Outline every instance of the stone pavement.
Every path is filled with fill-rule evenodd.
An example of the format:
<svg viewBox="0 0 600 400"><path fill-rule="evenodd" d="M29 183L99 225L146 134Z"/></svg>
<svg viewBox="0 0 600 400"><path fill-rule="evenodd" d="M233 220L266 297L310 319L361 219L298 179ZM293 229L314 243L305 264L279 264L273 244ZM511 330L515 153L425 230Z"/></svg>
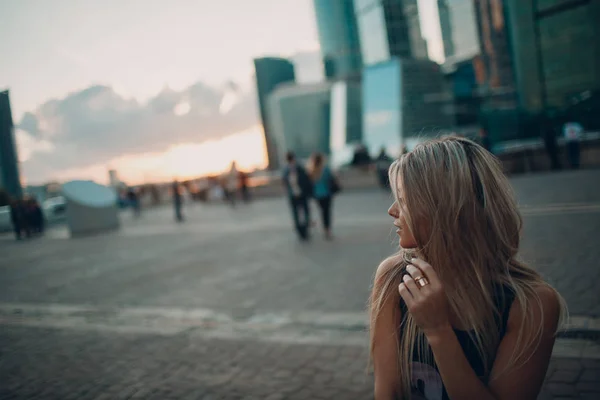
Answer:
<svg viewBox="0 0 600 400"><path fill-rule="evenodd" d="M58 228L40 240L17 243L0 236L0 398L30 399L221 398L324 398L359 399L372 398L371 378L368 374L364 308L372 275L378 262L393 251L396 239L385 211L391 199L386 193L370 192L342 194L336 201L334 220L336 240L326 243L317 231L310 243L299 243L293 235L285 202L273 198L233 210L223 206L190 206L185 225L175 225L171 208L148 211L139 221L124 213L122 230L114 234L71 240ZM569 304L579 338L559 339L541 398L600 398L598 337L600 294L593 286L599 279L597 235L600 227L600 171L583 171L521 177L513 180L526 222L522 254L558 288Z"/></svg>

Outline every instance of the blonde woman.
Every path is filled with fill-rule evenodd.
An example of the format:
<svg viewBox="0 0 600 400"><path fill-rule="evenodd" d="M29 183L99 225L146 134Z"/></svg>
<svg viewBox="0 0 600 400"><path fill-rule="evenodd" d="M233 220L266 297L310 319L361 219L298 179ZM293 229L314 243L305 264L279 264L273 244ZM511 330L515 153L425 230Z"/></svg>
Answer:
<svg viewBox="0 0 600 400"><path fill-rule="evenodd" d="M560 320L565 311L564 302L558 293L532 269L516 259L522 222L508 182L494 156L475 143L464 138L449 137L423 143L396 161L389 169L390 181L395 199L388 212L397 228L400 250L398 254L383 261L377 270L370 300L371 326L371 355L375 371L375 399L427 399L431 400L458 399L536 399L544 380Z"/></svg>

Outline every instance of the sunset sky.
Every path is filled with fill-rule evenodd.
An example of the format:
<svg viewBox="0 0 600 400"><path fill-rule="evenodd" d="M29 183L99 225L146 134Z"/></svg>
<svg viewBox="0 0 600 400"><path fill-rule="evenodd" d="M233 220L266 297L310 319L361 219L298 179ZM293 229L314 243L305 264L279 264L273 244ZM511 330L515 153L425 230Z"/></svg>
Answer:
<svg viewBox="0 0 600 400"><path fill-rule="evenodd" d="M23 178L26 184L81 178L106 182L108 168L115 168L124 181L131 183L193 176L220 171L235 159L242 168L265 167L265 153L254 88L252 58L268 55L291 57L296 63L300 81L321 80L318 44L312 0L76 0L0 0L0 90L9 88ZM440 61L442 52L435 0L419 0L423 34L429 40L430 57Z"/></svg>

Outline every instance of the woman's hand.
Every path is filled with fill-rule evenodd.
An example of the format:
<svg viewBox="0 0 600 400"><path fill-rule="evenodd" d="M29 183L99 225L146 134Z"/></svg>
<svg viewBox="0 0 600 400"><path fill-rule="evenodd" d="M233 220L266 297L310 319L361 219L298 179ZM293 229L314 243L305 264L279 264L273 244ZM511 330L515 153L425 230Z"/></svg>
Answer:
<svg viewBox="0 0 600 400"><path fill-rule="evenodd" d="M423 331L427 337L446 331L451 328L449 316L449 308L446 295L439 278L431 266L424 261L414 257L406 269L408 274L404 275L403 280L398 289L407 306L408 311L413 317L416 323Z"/></svg>

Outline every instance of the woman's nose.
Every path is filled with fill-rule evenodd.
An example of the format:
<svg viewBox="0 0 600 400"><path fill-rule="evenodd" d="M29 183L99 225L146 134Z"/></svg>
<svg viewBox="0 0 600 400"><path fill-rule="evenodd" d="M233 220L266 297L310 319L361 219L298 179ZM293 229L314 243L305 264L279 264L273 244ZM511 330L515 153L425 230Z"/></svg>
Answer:
<svg viewBox="0 0 600 400"><path fill-rule="evenodd" d="M389 215L394 218L398 218L399 215L398 214L397 208L395 204L395 203L391 205L388 210L388 215Z"/></svg>

